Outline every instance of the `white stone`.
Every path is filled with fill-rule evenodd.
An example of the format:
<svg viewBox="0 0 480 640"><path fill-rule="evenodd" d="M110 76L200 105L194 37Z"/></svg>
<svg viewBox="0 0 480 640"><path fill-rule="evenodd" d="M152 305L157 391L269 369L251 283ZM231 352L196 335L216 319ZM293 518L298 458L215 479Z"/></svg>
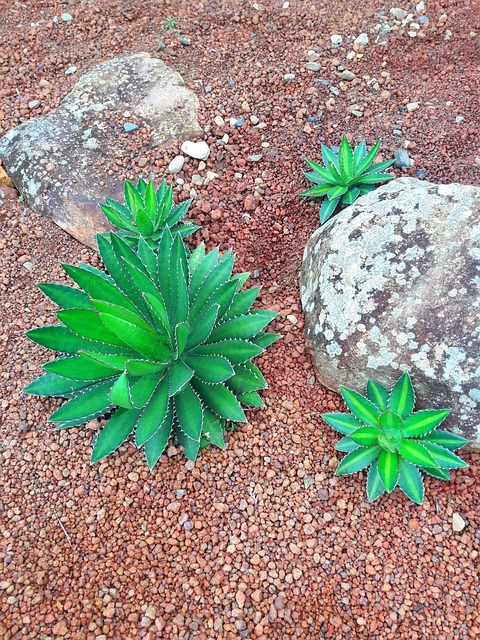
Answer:
<svg viewBox="0 0 480 640"><path fill-rule="evenodd" d="M366 33L362 33L355 39L354 44L358 46L365 46L368 44L369 40L368 36Z"/></svg>
<svg viewBox="0 0 480 640"><path fill-rule="evenodd" d="M284 80L286 81L290 81L294 79L295 78L295 74L293 73L288 73L284 75Z"/></svg>
<svg viewBox="0 0 480 640"><path fill-rule="evenodd" d="M250 121L253 125L257 125L259 122L259 118L257 116L253 115L250 116Z"/></svg>
<svg viewBox="0 0 480 640"><path fill-rule="evenodd" d="M453 513L452 520L452 527L453 531L458 532L460 532L464 529L466 524L462 517L457 513Z"/></svg>
<svg viewBox="0 0 480 640"><path fill-rule="evenodd" d="M185 157L181 155L176 155L169 164L168 169L172 174L176 174L182 171L185 161Z"/></svg>
<svg viewBox="0 0 480 640"><path fill-rule="evenodd" d="M392 8L391 10L390 8L390 13L396 20L401 21L407 17L408 13L408 12L400 8Z"/></svg>
<svg viewBox="0 0 480 640"><path fill-rule="evenodd" d="M423 1L423 0L417 4L415 8L415 9L417 12L421 12L425 10L425 4Z"/></svg>
<svg viewBox="0 0 480 640"><path fill-rule="evenodd" d="M330 37L332 44L337 45L341 44L343 40L342 36L337 34L335 34Z"/></svg>
<svg viewBox="0 0 480 640"><path fill-rule="evenodd" d="M182 152L191 157L200 160L205 160L209 157L210 151L208 144L204 141L193 142L193 141L188 140L183 143L181 148Z"/></svg>
<svg viewBox="0 0 480 640"><path fill-rule="evenodd" d="M28 105L29 109L33 110L40 106L40 101L38 100L33 100L28 103Z"/></svg>
<svg viewBox="0 0 480 640"><path fill-rule="evenodd" d="M222 116L218 115L214 117L214 120L215 124L219 127L223 127L225 124L225 122Z"/></svg>
<svg viewBox="0 0 480 640"><path fill-rule="evenodd" d="M406 108L408 112L412 112L418 110L419 106L419 102L411 102L406 105Z"/></svg>
<svg viewBox="0 0 480 640"><path fill-rule="evenodd" d="M312 72L320 71L322 67L321 64L321 63L313 61L314 62L307 62L305 66L307 70L314 71Z"/></svg>

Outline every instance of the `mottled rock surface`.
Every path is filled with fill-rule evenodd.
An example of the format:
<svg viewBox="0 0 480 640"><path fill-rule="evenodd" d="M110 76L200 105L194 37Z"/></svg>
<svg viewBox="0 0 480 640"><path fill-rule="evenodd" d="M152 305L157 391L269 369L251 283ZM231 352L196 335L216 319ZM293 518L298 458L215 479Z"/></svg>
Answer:
<svg viewBox="0 0 480 640"><path fill-rule="evenodd" d="M108 176L99 161L125 157L127 151L124 142L126 135L136 135L140 132L125 133L121 120L125 111L129 112L128 121L134 121L141 130L148 130L149 145L161 145L176 139L194 137L201 132L197 119L198 101L194 93L186 88L180 75L162 62L146 53L132 53L104 62L82 77L57 108L45 115L32 119L10 131L0 139L0 157L9 175L29 206L52 220L80 241L95 247L94 235L109 228L98 205L107 197L122 200L123 186L116 175Z"/></svg>
<svg viewBox="0 0 480 640"><path fill-rule="evenodd" d="M330 220L313 234L305 249L301 279L302 304L306 315L305 334L320 381L328 388L338 390L340 383L364 393L367 378L373 378L390 386L405 369L411 373L417 393L417 408L451 407L452 412L444 423L445 427L468 438L475 447L480 444L480 188L456 184L436 185L410 178L402 178L381 187L361 199Z"/></svg>

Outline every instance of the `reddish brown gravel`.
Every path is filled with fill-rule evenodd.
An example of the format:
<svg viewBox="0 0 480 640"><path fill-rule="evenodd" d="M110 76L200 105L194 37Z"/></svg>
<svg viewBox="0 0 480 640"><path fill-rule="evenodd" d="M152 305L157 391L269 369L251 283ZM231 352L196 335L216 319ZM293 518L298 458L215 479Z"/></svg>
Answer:
<svg viewBox="0 0 480 640"><path fill-rule="evenodd" d="M172 445L151 475L140 453L129 443L101 464L89 466L90 445L99 423L57 433L46 421L57 401L24 396L20 390L40 373L40 366L53 355L23 338L25 329L54 322L54 308L35 286L36 281L66 281L59 261L98 263L98 256L13 199L0 207L0 406L0 637L4 639L235 639L417 639L454 640L480 637L478 557L479 549L479 454L464 453L471 467L454 472L451 484L427 478L425 504L419 508L397 491L372 505L365 502L365 476L334 477L336 435L321 421L320 412L340 408L340 399L317 384L303 341L298 275L303 248L318 222L318 204L300 201L305 157L319 158L321 141L337 145L342 132L371 144L381 136L384 158L408 141L407 149L416 166L395 173L423 171L430 181L479 184L480 5L477 0L427 0L425 14L429 19L414 38L401 30L379 37L377 11L411 7L404 2L315 1L265 2L216 1L102 0L59 2L51 0L0 0L0 135L25 120L55 107L82 74L109 57L140 49L155 54L160 39L167 45L156 54L181 73L201 101L200 120L212 152L203 173L192 160L181 173L187 189L177 186L177 200L188 197L192 174L218 173L208 186L198 187L191 216L204 227L196 239L236 250L238 270L252 270L254 283L264 287L258 304L281 311L274 328L285 336L258 361L271 386L264 394L266 409L249 413L249 422L228 435L228 450L205 450L193 466ZM112 135L125 135L132 153L104 167L124 177L162 178L179 148L152 149L146 131L124 134L121 114L111 114ZM183 47L175 34L161 29L166 16L174 16L192 44ZM359 58L344 60L361 31L370 37ZM323 71L306 71L307 51L316 48ZM342 84L336 70L340 62L357 77ZM454 512L465 520L462 532L451 529ZM344 42L335 50L329 38L341 34ZM239 129L230 125L230 117L246 119ZM267 127L256 129L249 116L255 116ZM223 128L212 122L217 114L226 119ZM72 64L79 68L75 75L63 73ZM415 112L404 108L410 102L420 102ZM248 162L249 155L261 153L261 161ZM72 14L72 22L61 22L63 12ZM41 102L33 111L27 104L35 99Z"/></svg>

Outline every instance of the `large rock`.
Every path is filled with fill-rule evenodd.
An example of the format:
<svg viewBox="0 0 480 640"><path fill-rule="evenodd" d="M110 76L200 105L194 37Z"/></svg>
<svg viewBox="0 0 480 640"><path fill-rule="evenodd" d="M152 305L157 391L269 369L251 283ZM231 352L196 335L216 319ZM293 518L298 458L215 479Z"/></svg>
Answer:
<svg viewBox="0 0 480 640"><path fill-rule="evenodd" d="M417 406L421 408L451 408L452 412L444 423L445 427L469 439L473 446L480 446L480 188L456 184L436 185L409 178L403 178L387 184L360 199L317 230L310 239L305 250L301 279L301 295L306 317L305 334L320 382L334 391L342 384L364 393L367 379L372 378L390 386L404 370L410 371L417 393Z"/></svg>
<svg viewBox="0 0 480 640"><path fill-rule="evenodd" d="M162 62L146 53L134 53L115 58L101 64L82 77L57 108L45 115L32 119L10 131L0 139L0 157L9 175L29 206L51 219L77 239L91 246L95 246L94 235L107 229L108 225L98 205L107 197L122 200L123 185L116 176L108 176L99 161L105 159L107 164L128 154L127 138L148 129L149 145L161 145L176 139L184 139L201 134L197 119L198 101L194 93L186 88L180 75ZM139 126L139 132L126 133L122 124L130 122ZM126 118L122 115L127 110L133 115Z"/></svg>

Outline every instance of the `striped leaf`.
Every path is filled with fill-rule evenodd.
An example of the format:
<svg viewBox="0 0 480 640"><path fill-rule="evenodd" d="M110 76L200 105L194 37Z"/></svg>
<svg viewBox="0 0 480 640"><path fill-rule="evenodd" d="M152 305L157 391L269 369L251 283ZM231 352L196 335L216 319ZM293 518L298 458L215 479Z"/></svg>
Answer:
<svg viewBox="0 0 480 640"><path fill-rule="evenodd" d="M429 410L419 411L408 417L404 420L403 431L405 437L411 438L425 435L432 431L443 421L450 412L450 409L444 410Z"/></svg>
<svg viewBox="0 0 480 640"><path fill-rule="evenodd" d="M422 441L422 445L432 457L437 465L442 469L463 468L469 466L463 460L451 451L437 444L425 441Z"/></svg>
<svg viewBox="0 0 480 640"><path fill-rule="evenodd" d="M348 453L355 450L359 448L359 445L352 440L349 436L345 436L345 437L339 440L334 447L336 451L344 452Z"/></svg>
<svg viewBox="0 0 480 640"><path fill-rule="evenodd" d="M385 492L385 488L378 472L378 462L375 460L372 464L368 472L367 479L367 494L369 502L373 502Z"/></svg>
<svg viewBox="0 0 480 640"><path fill-rule="evenodd" d="M398 483L403 492L412 500L418 504L422 504L424 495L424 484L420 473L416 466L405 460L400 459L399 470L399 476Z"/></svg>
<svg viewBox="0 0 480 640"><path fill-rule="evenodd" d="M353 177L354 171L354 167L353 154L352 149L345 134L342 138L339 148L339 163L343 180L347 182Z"/></svg>
<svg viewBox="0 0 480 640"><path fill-rule="evenodd" d="M370 446L378 444L378 437L381 433L381 430L378 428L369 426L371 427L361 427L350 434L350 437L353 441L361 446Z"/></svg>
<svg viewBox="0 0 480 640"><path fill-rule="evenodd" d="M352 414L340 413L325 413L320 416L333 428L340 433L348 435L363 426L363 423L356 419Z"/></svg>
<svg viewBox="0 0 480 640"><path fill-rule="evenodd" d="M411 440L403 440L397 447L398 453L406 460L420 466L435 467L439 466L423 445L418 442Z"/></svg>
<svg viewBox="0 0 480 640"><path fill-rule="evenodd" d="M378 420L380 413L373 403L371 403L368 399L356 392L341 385L340 389L342 396L347 406L358 419L360 421L371 426L378 426Z"/></svg>
<svg viewBox="0 0 480 640"><path fill-rule="evenodd" d="M386 450L382 450L378 458L378 473L387 492L389 493L393 490L397 483L399 470L399 456L395 453Z"/></svg>
<svg viewBox="0 0 480 640"><path fill-rule="evenodd" d="M373 446L371 447L361 447L348 454L339 464L335 472L336 475L343 475L356 473L369 465L375 460L377 459L381 450L379 446Z"/></svg>
<svg viewBox="0 0 480 640"><path fill-rule="evenodd" d="M386 411L388 407L389 392L388 389L379 383L373 380L369 379L367 385L367 396L370 401L382 412Z"/></svg>
<svg viewBox="0 0 480 640"><path fill-rule="evenodd" d="M436 430L430 432L426 435L421 438L421 440L433 443L441 446L447 449L452 450L462 447L467 444L468 444L468 440L462 437L455 434L449 432L436 429Z"/></svg>
<svg viewBox="0 0 480 640"><path fill-rule="evenodd" d="M413 410L415 401L415 396L414 391L409 374L406 371L397 381L393 387L389 399L389 406L391 410L402 418L406 418Z"/></svg>

